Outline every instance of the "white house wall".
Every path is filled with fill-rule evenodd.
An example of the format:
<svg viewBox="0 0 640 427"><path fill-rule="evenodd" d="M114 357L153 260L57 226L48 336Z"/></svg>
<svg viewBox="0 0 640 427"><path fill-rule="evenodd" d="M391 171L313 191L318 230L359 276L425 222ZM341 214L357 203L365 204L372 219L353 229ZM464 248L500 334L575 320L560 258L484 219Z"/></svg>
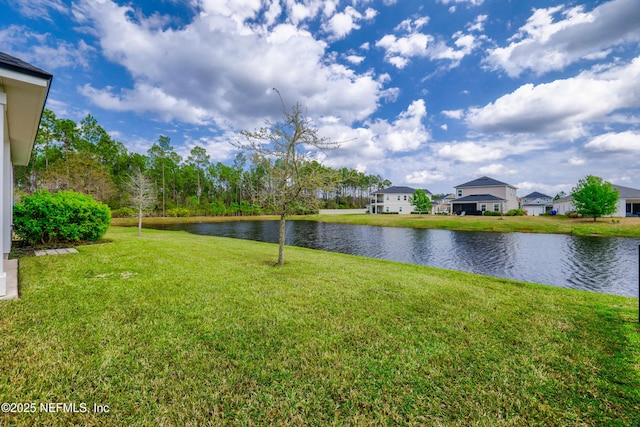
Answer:
<svg viewBox="0 0 640 427"><path fill-rule="evenodd" d="M0 164L3 168L3 172L0 175L0 199L2 202L2 207L0 207L0 246L4 249L6 246L5 240L7 223L4 206L8 197L6 193L5 170L6 170L5 155L6 151L5 147L9 145L8 129L6 119L7 98L0 86ZM4 257L0 261L0 296L6 295L7 283L7 276L4 267ZM8 241L10 245L11 240Z"/></svg>

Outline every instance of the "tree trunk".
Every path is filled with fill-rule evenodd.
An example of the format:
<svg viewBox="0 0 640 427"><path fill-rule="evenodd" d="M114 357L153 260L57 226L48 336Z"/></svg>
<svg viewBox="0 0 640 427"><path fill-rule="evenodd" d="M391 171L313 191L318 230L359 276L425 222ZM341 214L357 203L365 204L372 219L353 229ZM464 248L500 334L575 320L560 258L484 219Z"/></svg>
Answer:
<svg viewBox="0 0 640 427"><path fill-rule="evenodd" d="M140 207L139 212L138 232L138 237L142 236L141 235L142 223L142 215L143 217L142 207Z"/></svg>
<svg viewBox="0 0 640 427"><path fill-rule="evenodd" d="M277 265L282 266L284 263L284 247L285 243L286 219L285 214L281 214L280 218L279 241L279 252Z"/></svg>

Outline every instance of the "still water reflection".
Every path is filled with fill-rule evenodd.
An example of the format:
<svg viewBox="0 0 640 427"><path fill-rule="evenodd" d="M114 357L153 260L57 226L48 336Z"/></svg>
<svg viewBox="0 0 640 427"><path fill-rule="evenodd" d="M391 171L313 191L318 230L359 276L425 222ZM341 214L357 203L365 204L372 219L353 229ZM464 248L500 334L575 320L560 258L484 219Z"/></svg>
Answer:
<svg viewBox="0 0 640 427"><path fill-rule="evenodd" d="M288 221L286 244L303 247L450 269L570 288L628 296L638 296L638 250L640 239L574 236L519 233L494 233L364 226L323 223L308 221ZM279 221L241 221L237 222L163 225L155 228L185 231L196 234L230 237L276 243L278 239Z"/></svg>

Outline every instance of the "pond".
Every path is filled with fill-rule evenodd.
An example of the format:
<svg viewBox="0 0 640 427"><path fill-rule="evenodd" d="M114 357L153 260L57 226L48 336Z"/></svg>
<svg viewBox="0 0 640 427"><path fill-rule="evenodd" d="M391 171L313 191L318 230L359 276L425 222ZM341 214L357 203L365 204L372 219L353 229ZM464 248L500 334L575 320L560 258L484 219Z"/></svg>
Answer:
<svg viewBox="0 0 640 427"><path fill-rule="evenodd" d="M496 233L367 226L325 223L310 221L287 221L287 245L397 261L563 287L627 296L638 296L638 251L640 239L519 233ZM183 230L194 234L220 236L276 243L278 239L279 221L235 221L235 222L158 225L152 227L167 230Z"/></svg>

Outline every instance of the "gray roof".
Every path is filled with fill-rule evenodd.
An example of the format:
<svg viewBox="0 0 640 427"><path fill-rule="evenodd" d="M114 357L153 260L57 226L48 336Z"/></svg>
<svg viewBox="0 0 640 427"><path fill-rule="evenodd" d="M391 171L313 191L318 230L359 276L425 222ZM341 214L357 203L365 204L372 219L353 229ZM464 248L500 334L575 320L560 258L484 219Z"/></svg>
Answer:
<svg viewBox="0 0 640 427"><path fill-rule="evenodd" d="M619 193L619 198L624 199L640 199L640 190L628 187L612 184L612 188L617 189ZM554 201L554 203L558 203L565 202L573 200L573 196L570 195Z"/></svg>
<svg viewBox="0 0 640 427"><path fill-rule="evenodd" d="M41 78L48 80L51 80L53 76L49 73L40 69L17 58L2 52L0 52L0 68L2 68L21 73Z"/></svg>
<svg viewBox="0 0 640 427"><path fill-rule="evenodd" d="M537 192L533 192L523 197L524 198L529 199L546 198L550 199L553 197Z"/></svg>
<svg viewBox="0 0 640 427"><path fill-rule="evenodd" d="M561 203L571 201L573 200L573 197L570 195L553 201L554 205L556 203Z"/></svg>
<svg viewBox="0 0 640 427"><path fill-rule="evenodd" d="M488 194L482 194L478 195L471 195L455 199L450 203L459 203L480 202L498 202L505 201L505 199L500 198L496 196Z"/></svg>
<svg viewBox="0 0 640 427"><path fill-rule="evenodd" d="M412 194L417 190L415 189L410 187L402 186L393 186L382 190L378 190L372 194ZM432 194L426 189L424 189L425 193L430 194Z"/></svg>
<svg viewBox="0 0 640 427"><path fill-rule="evenodd" d="M514 186L494 179L486 176L477 179L454 187L455 188L477 187L498 186L507 186L515 188Z"/></svg>
<svg viewBox="0 0 640 427"><path fill-rule="evenodd" d="M629 199L633 198L634 199L640 199L640 190L628 187L612 184L612 187L618 190L619 192L619 196L620 198Z"/></svg>

